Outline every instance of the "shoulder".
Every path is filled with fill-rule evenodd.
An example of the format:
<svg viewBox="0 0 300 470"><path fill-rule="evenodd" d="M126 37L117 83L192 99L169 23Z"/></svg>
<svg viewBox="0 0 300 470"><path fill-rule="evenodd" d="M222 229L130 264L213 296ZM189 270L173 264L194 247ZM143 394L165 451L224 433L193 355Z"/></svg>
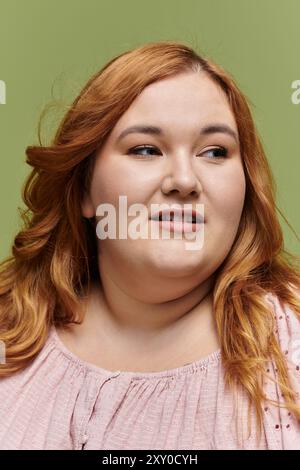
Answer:
<svg viewBox="0 0 300 470"><path fill-rule="evenodd" d="M300 315L289 304L284 302L276 295L272 293L266 293L266 299L272 307L275 320L275 331L280 345L283 352L296 366L300 367ZM300 290L293 288L296 298L300 301Z"/></svg>
<svg viewBox="0 0 300 470"><path fill-rule="evenodd" d="M0 377L0 403L1 401L1 393L8 390L11 386L14 391L17 391L17 384L21 385L23 392L26 386L30 388L33 384L38 387L39 385L51 382L52 378L57 376L62 377L70 365L71 360L61 351L57 345L53 327L51 327L45 343L35 357L27 365L27 366L8 376ZM52 374L48 374L50 370Z"/></svg>
<svg viewBox="0 0 300 470"><path fill-rule="evenodd" d="M291 305L280 300L278 296L272 293L267 293L266 298L272 309L275 321L274 327L279 346L286 359L287 367L287 374L291 385L296 394L296 402L300 404L298 400L300 396L300 316ZM300 421L297 417L292 416L288 409L274 407L269 405L265 408L266 416L266 421L268 436L274 436L277 443L274 448L288 450L300 450ZM268 380L266 389L268 397L276 401L282 401L283 394L278 384ZM270 366L272 375L277 379L277 369L271 361ZM296 297L300 302L300 290L293 288Z"/></svg>

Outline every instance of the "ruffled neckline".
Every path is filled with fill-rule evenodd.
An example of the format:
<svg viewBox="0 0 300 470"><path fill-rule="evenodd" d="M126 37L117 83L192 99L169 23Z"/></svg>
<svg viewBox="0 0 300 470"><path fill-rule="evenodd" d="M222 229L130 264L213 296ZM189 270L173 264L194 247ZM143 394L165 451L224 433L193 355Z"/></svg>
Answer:
<svg viewBox="0 0 300 470"><path fill-rule="evenodd" d="M100 367L84 360L69 350L60 338L57 332L55 325L52 325L50 329L49 336L50 341L53 340L58 350L60 350L68 359L84 368L84 369L103 375L111 377L115 377L120 375L125 378L128 377L146 379L152 379L166 377L177 376L207 370L209 364L216 365L220 362L221 356L221 347L208 355L200 359L176 368L169 369L160 371L150 372L126 371L111 371Z"/></svg>

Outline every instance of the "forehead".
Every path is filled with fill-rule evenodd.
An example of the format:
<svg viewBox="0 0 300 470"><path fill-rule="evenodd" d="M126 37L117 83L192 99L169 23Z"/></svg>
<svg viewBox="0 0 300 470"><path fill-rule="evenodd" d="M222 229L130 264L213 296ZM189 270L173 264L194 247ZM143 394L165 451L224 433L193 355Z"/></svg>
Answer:
<svg viewBox="0 0 300 470"><path fill-rule="evenodd" d="M145 88L121 117L115 127L115 132L119 131L126 125L133 125L146 121L155 125L168 126L180 126L182 129L184 125L199 128L199 125L218 120L230 124L233 128L237 129L234 115L230 107L225 94L221 88L204 72L193 72L179 74L153 83Z"/></svg>

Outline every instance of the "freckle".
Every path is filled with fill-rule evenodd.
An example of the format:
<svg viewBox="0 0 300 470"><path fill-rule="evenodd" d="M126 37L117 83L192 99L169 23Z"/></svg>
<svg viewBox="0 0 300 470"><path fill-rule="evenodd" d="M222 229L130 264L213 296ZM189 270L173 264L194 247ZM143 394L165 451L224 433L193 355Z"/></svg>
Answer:
<svg viewBox="0 0 300 470"><path fill-rule="evenodd" d="M276 423L275 428L278 429L279 427L278 423L277 425Z"/></svg>
<svg viewBox="0 0 300 470"><path fill-rule="evenodd" d="M291 412L290 413L289 411L288 416L291 416Z"/></svg>
<svg viewBox="0 0 300 470"><path fill-rule="evenodd" d="M275 333L278 333L278 329L276 329Z"/></svg>
<svg viewBox="0 0 300 470"><path fill-rule="evenodd" d="M296 370L299 370L299 366L296 366Z"/></svg>
<svg viewBox="0 0 300 470"><path fill-rule="evenodd" d="M288 424L287 423L286 428L289 428L291 426Z"/></svg>
<svg viewBox="0 0 300 470"><path fill-rule="evenodd" d="M267 372L270 372L270 369L267 369Z"/></svg>
<svg viewBox="0 0 300 470"><path fill-rule="evenodd" d="M268 409L268 407L266 407L265 406L264 411L267 411Z"/></svg>
<svg viewBox="0 0 300 470"><path fill-rule="evenodd" d="M280 316L279 319L282 319L282 316Z"/></svg>
<svg viewBox="0 0 300 470"><path fill-rule="evenodd" d="M287 351L286 349L285 354L288 354L288 350Z"/></svg>

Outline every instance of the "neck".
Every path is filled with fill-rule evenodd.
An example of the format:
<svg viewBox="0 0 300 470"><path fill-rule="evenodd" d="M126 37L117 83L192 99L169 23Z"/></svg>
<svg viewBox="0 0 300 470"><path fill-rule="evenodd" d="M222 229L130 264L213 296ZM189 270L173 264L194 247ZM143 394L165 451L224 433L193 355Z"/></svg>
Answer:
<svg viewBox="0 0 300 470"><path fill-rule="evenodd" d="M164 333L169 335L170 331L179 329L192 322L197 316L197 323L200 328L207 328L211 323L213 276L203 282L191 287L186 280L178 279L172 279L164 285L162 281L150 283L145 280L139 285L130 283L130 279L127 276L127 283L122 283L107 270L101 270L101 283L92 285L91 294L92 303L89 308L90 316L94 323L99 320L101 311L101 324L105 323L106 327L111 331L122 336L126 335L128 338L146 340L154 337L164 337Z"/></svg>

